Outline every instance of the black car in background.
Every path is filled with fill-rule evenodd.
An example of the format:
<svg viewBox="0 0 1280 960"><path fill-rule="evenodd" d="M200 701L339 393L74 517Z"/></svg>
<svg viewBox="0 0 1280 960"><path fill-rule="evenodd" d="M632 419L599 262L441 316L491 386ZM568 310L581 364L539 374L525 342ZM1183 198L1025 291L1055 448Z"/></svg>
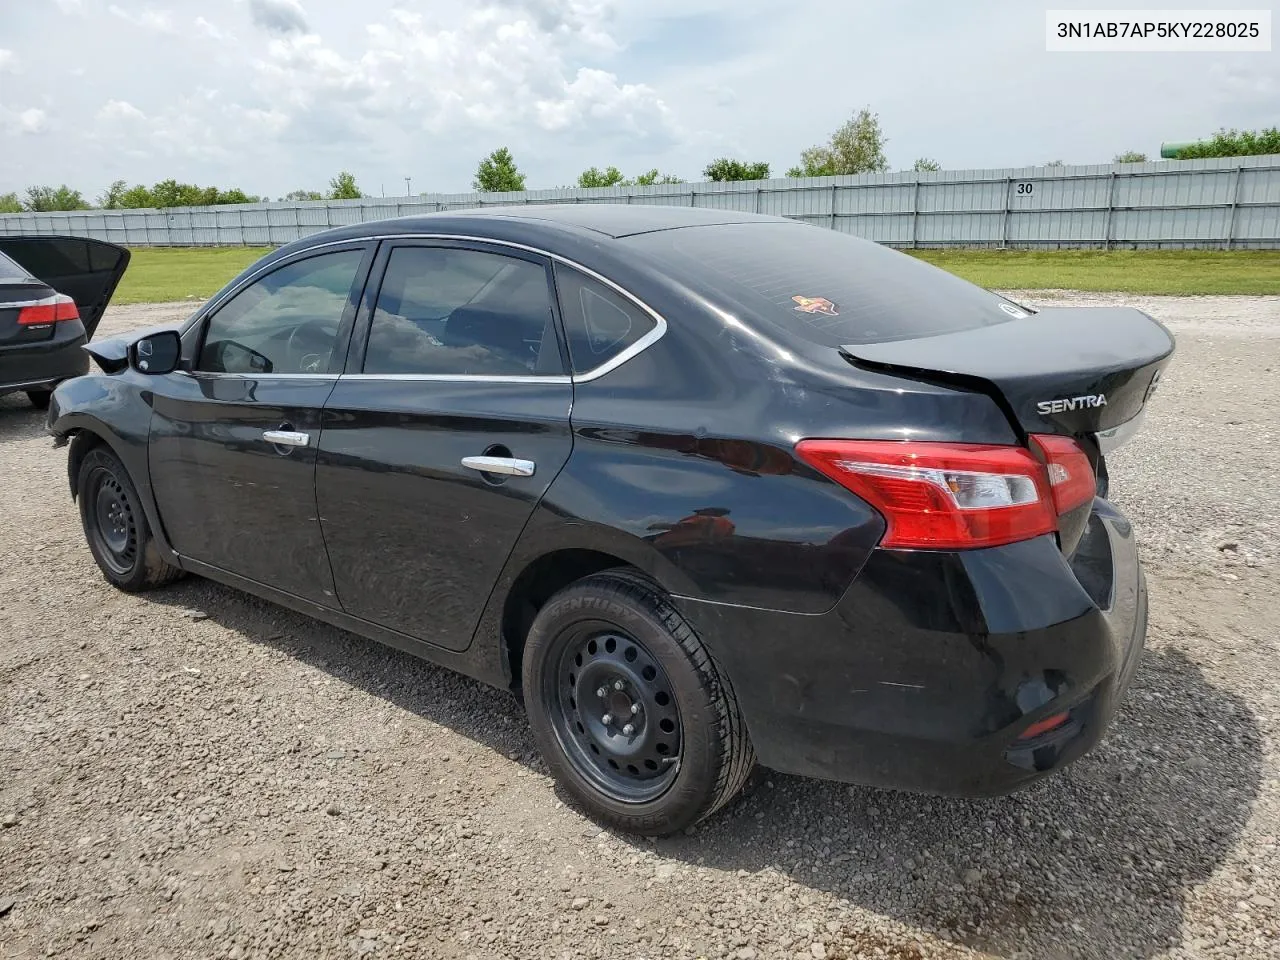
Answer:
<svg viewBox="0 0 1280 960"><path fill-rule="evenodd" d="M51 433L70 444L68 469L91 551L107 579L125 591L151 588L191 571L521 693L548 767L596 818L639 834L678 831L728 803L757 761L784 772L965 796L1004 793L1065 765L1097 743L1136 666L1146 627L1146 593L1129 522L1097 493L1106 450L1132 431L1175 345L1164 327L1136 309L1028 309L889 248L793 221L704 209L582 204L439 214L342 227L291 244L263 258L217 294L181 328L90 344L101 372L59 386L47 417Z"/></svg>
<svg viewBox="0 0 1280 960"><path fill-rule="evenodd" d="M53 236L0 237L0 395L24 391L36 407L47 407L52 389L63 380L89 372L89 358L82 348L92 335L131 257L127 249L98 240Z"/></svg>

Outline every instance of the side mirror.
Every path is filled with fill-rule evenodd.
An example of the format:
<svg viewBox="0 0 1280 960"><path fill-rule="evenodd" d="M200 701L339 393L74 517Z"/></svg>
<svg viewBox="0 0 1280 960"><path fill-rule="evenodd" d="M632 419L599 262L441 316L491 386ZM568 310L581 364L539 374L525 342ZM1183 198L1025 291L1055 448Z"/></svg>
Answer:
<svg viewBox="0 0 1280 960"><path fill-rule="evenodd" d="M177 331L169 330L153 334L140 339L133 344L130 350L130 361L132 366L141 373L152 375L160 375L170 373L178 368L181 356L181 340Z"/></svg>

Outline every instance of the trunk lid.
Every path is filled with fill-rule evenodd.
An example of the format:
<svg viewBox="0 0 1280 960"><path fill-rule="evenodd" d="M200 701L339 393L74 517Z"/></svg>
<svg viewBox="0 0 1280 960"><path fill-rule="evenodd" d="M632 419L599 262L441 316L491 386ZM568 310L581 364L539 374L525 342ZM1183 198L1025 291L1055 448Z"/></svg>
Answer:
<svg viewBox="0 0 1280 960"><path fill-rule="evenodd" d="M856 365L909 377L977 389L992 395L1022 434L1049 433L1076 436L1108 434L1138 417L1175 349L1174 337L1157 321L1133 307L1046 308L1008 322L929 337L841 346L841 354Z"/></svg>
<svg viewBox="0 0 1280 960"><path fill-rule="evenodd" d="M102 241L84 238L41 236L37 237L0 237L0 251L27 271L34 279L60 293L70 296L75 302L87 337L91 338L129 262L130 252L125 248ZM6 299L19 299L7 295L16 291L7 285L1 288Z"/></svg>

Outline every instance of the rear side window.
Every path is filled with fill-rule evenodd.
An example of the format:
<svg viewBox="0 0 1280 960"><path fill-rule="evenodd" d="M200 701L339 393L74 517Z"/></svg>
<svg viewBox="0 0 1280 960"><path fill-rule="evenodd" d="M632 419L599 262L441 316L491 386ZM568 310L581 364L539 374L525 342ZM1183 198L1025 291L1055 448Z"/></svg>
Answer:
<svg viewBox="0 0 1280 960"><path fill-rule="evenodd" d="M925 337L1004 323L1028 315L1027 309L911 256L830 229L798 223L755 222L704 226L655 232L624 240L686 271L696 271L709 289L748 308L756 315L816 343L830 347Z"/></svg>
<svg viewBox="0 0 1280 960"><path fill-rule="evenodd" d="M0 280L25 280L30 278L29 272L20 266L14 261L1 252L0 254Z"/></svg>
<svg viewBox="0 0 1280 960"><path fill-rule="evenodd" d="M655 321L635 304L609 287L574 269L557 264L556 271L557 285L574 374L586 373L607 363L632 346L655 328Z"/></svg>
<svg viewBox="0 0 1280 960"><path fill-rule="evenodd" d="M448 247L408 246L392 249L371 323L363 370L366 374L505 376L564 375L554 325L547 269L542 263L485 251Z"/></svg>

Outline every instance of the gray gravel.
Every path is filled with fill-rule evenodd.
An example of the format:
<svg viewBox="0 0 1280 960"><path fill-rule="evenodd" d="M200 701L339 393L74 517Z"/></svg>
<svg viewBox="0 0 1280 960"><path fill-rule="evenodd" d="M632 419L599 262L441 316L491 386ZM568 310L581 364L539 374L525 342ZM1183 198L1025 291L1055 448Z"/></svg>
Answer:
<svg viewBox="0 0 1280 960"><path fill-rule="evenodd" d="M1139 526L1153 592L1150 643L1131 693L1104 745L1060 777L1009 798L979 802L917 797L764 774L750 793L695 833L654 843L603 833L561 801L537 759L520 710L507 695L206 581L190 580L140 598L112 592L94 568L67 492L64 461L23 399L0 399L0 488L8 493L0 552L0 957L551 957L670 958L1187 957L1280 958L1280 682L1275 384L1280 355L1280 298L1121 298L1061 294L1068 300L1136 303L1170 324L1181 343L1142 436L1112 462L1113 493ZM181 318L190 305L112 308L105 331Z"/></svg>

